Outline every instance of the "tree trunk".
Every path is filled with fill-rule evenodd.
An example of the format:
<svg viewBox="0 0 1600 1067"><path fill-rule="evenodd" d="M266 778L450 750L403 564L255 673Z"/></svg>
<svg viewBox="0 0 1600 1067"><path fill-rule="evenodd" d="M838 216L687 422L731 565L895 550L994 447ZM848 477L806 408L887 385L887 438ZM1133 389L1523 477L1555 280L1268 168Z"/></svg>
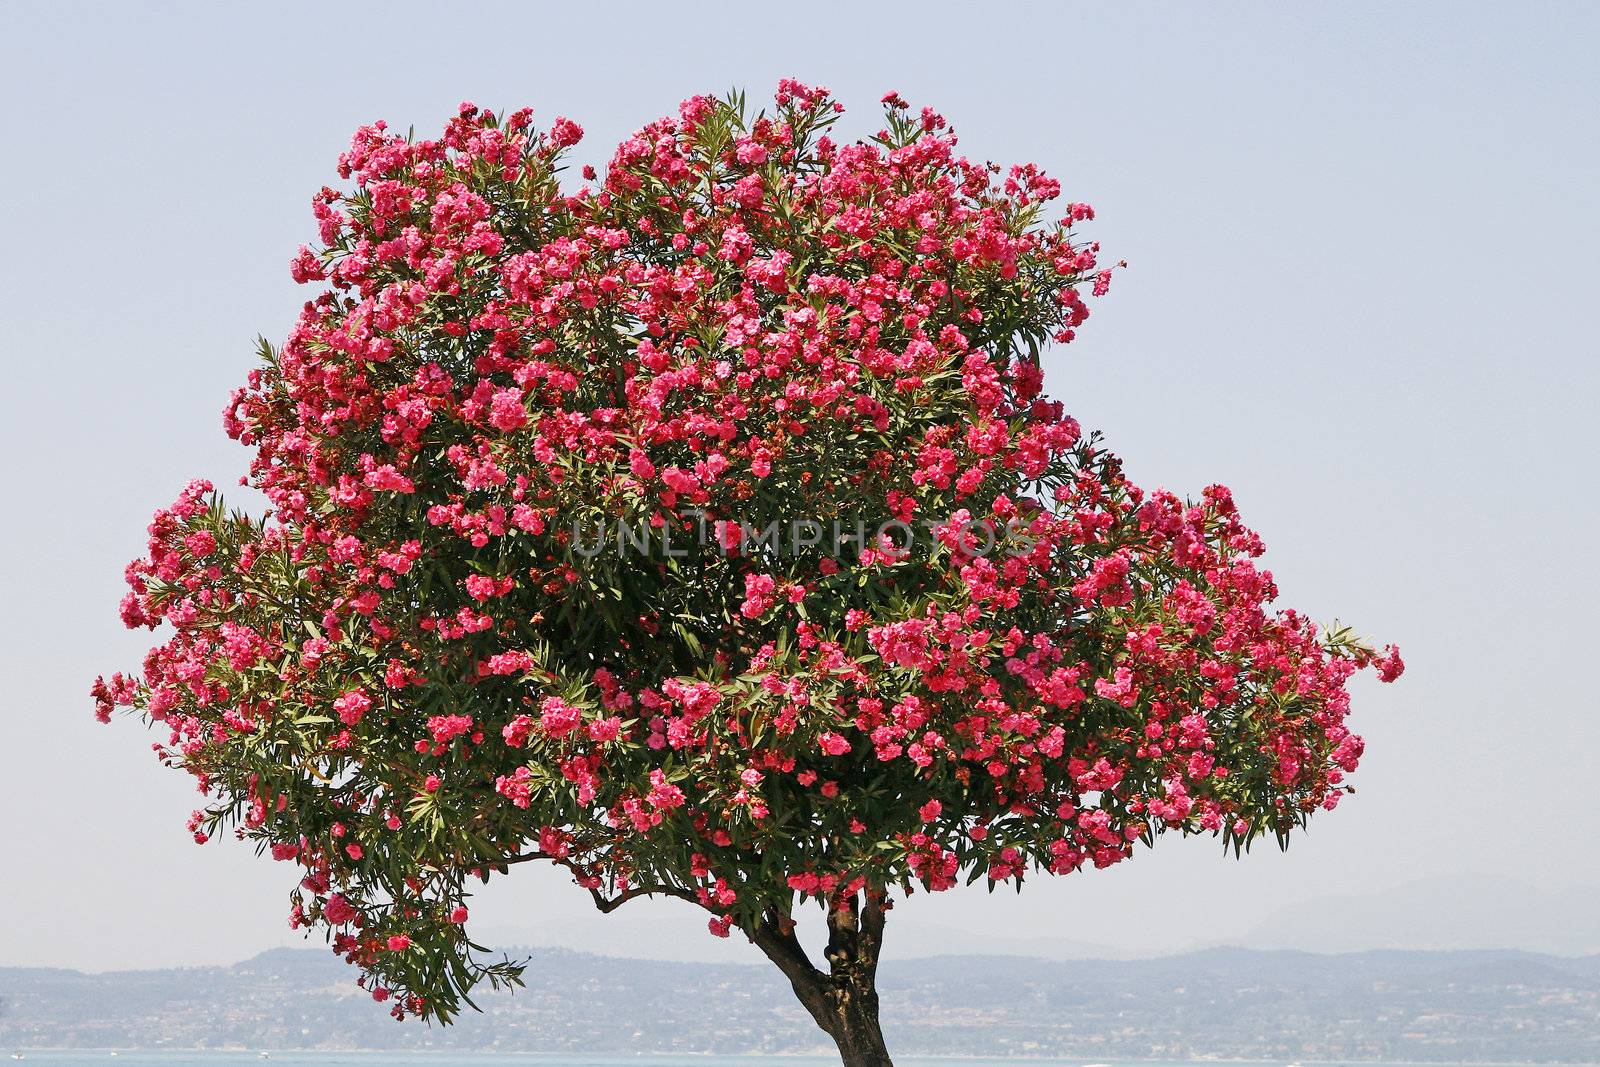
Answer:
<svg viewBox="0 0 1600 1067"><path fill-rule="evenodd" d="M770 915L756 929L745 931L788 977L797 996L823 1031L829 1034L838 1047L844 1067L893 1067L879 1024L879 1001L874 981L884 925L884 909L881 899L869 893L863 902L854 895L837 899L830 907L826 973L813 966L794 933L794 923L786 916Z"/></svg>
<svg viewBox="0 0 1600 1067"><path fill-rule="evenodd" d="M886 1048L879 1021L879 1003L874 982L869 978L863 985L851 984L839 990L835 1004L835 1028L824 1027L838 1046L844 1067L892 1067L892 1061Z"/></svg>

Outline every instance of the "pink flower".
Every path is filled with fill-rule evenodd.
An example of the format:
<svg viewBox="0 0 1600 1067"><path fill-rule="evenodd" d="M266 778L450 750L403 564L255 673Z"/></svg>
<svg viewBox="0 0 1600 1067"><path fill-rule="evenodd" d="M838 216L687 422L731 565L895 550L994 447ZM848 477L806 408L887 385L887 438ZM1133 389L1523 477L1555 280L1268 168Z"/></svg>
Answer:
<svg viewBox="0 0 1600 1067"><path fill-rule="evenodd" d="M495 596L496 581L490 576L479 574L475 574L467 577L464 582L465 587L469 595L474 599L481 602Z"/></svg>
<svg viewBox="0 0 1600 1067"><path fill-rule="evenodd" d="M564 117L558 117L553 124L550 131L550 140L557 146L562 148L569 147L578 143L584 135L583 128L576 123Z"/></svg>
<svg viewBox="0 0 1600 1067"><path fill-rule="evenodd" d="M700 480L692 473L677 467L669 467L660 472L662 481L674 492L692 496L698 492L701 488Z"/></svg>
<svg viewBox="0 0 1600 1067"><path fill-rule="evenodd" d="M353 906L340 894L332 894L328 898L323 908L323 916L330 925L343 925L348 923L358 916L359 911Z"/></svg>
<svg viewBox="0 0 1600 1067"><path fill-rule="evenodd" d="M989 878L994 881L1004 881L1013 878L1020 878L1024 871L1024 862L1020 851L1013 847L1006 847L995 857L991 861L988 873Z"/></svg>
<svg viewBox="0 0 1600 1067"><path fill-rule="evenodd" d="M512 775L496 777L495 784L496 792L512 801L513 805L519 808L527 808L531 805L532 784L532 774L527 766L517 767Z"/></svg>
<svg viewBox="0 0 1600 1067"><path fill-rule="evenodd" d="M1396 646L1391 645L1386 647L1385 654L1375 662L1379 679L1384 682L1391 682L1399 678L1405 669L1405 665Z"/></svg>
<svg viewBox="0 0 1600 1067"><path fill-rule="evenodd" d="M518 748L523 747L533 727L534 721L529 715L518 715L502 729L502 734L505 742L509 747Z"/></svg>
<svg viewBox="0 0 1600 1067"><path fill-rule="evenodd" d="M749 574L744 578L745 599L740 608L741 614L748 618L758 618L766 614L776 602L774 594L776 583L772 575L760 574Z"/></svg>
<svg viewBox="0 0 1600 1067"><path fill-rule="evenodd" d="M523 405L521 390L508 388L498 391L492 396L489 407L489 423L498 430L509 432L519 429L527 422L527 412Z"/></svg>
<svg viewBox="0 0 1600 1067"><path fill-rule="evenodd" d="M647 798L652 807L658 810L669 810L682 806L686 799L681 789L667 781L662 770L656 769L651 772L650 777L652 788Z"/></svg>
<svg viewBox="0 0 1600 1067"><path fill-rule="evenodd" d="M333 702L333 707L340 721L347 726L355 726L360 722L363 716L373 706L370 699L361 689L347 690Z"/></svg>
<svg viewBox="0 0 1600 1067"><path fill-rule="evenodd" d="M201 530L188 535L184 542L185 546L192 555L198 558L203 558L209 556L216 550L217 544L216 537L209 531Z"/></svg>
<svg viewBox="0 0 1600 1067"><path fill-rule="evenodd" d="M388 951L398 953L407 950L411 945L411 939L406 935L391 935L387 940L386 944Z"/></svg>
<svg viewBox="0 0 1600 1067"><path fill-rule="evenodd" d="M578 728L582 720L581 710L556 697L547 697L541 707L541 726L546 734L554 738L564 737Z"/></svg>
<svg viewBox="0 0 1600 1067"><path fill-rule="evenodd" d="M291 278L297 283L303 284L308 282L325 280L326 276L318 259L309 247L301 245L291 262L290 267Z"/></svg>
<svg viewBox="0 0 1600 1067"><path fill-rule="evenodd" d="M819 739L820 746L823 752L831 756L839 756L847 753L852 749L849 741L839 734L830 731L822 734Z"/></svg>
<svg viewBox="0 0 1600 1067"><path fill-rule="evenodd" d="M566 857L570 852L570 836L558 828L546 826L541 828L539 835L539 848L541 852L548 856L558 859Z"/></svg>
<svg viewBox="0 0 1600 1067"><path fill-rule="evenodd" d="M454 738L467 733L473 729L473 721L471 717L463 714L431 716L426 722L435 744L442 745L446 744Z"/></svg>
<svg viewBox="0 0 1600 1067"><path fill-rule="evenodd" d="M811 872L803 872L788 876L787 885L793 890L802 894L809 894L817 892L820 886L820 880L816 874Z"/></svg>

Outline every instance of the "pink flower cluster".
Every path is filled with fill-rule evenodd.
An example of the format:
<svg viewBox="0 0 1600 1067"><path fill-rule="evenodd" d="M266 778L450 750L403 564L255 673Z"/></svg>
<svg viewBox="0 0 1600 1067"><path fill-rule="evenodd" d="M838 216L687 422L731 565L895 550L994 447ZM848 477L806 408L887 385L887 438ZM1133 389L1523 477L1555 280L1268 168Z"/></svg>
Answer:
<svg viewBox="0 0 1600 1067"><path fill-rule="evenodd" d="M1049 215L1061 185L1030 164L1003 169L963 158L944 119L890 95L877 137L842 143L830 131L840 109L825 91L786 81L765 115L702 96L628 137L581 188L562 184L562 158L583 130L464 106L437 139L404 138L380 123L360 129L313 206L320 244L295 255L291 275L317 288L281 349L269 347L225 412L226 431L254 451L249 481L272 505L264 520L229 514L201 481L156 515L120 611L129 627L172 627L134 678L116 674L93 688L97 715L131 705L158 727L158 757L195 775L212 800L189 829L202 837L229 823L304 870L292 921L320 924L398 1013L449 1014L481 965L433 966L441 952L467 961L465 886L531 857L558 863L602 900L661 891L696 901L722 936L802 897L949 889L968 871L998 882L1118 863L1165 831L1282 838L1344 795L1363 748L1346 724L1350 676L1369 665L1387 682L1404 668L1398 655L1271 606L1277 589L1226 488L1187 500L1130 483L1120 462L1042 391L1039 346L1072 341L1110 277L1096 246L1074 232L1094 212L1075 202ZM769 553L734 533L773 521L936 522L927 543L870 543L843 559ZM718 536L686 555L581 553L576 530L614 524L681 533L708 522ZM1006 541L1010 552L978 552L975 532Z"/></svg>

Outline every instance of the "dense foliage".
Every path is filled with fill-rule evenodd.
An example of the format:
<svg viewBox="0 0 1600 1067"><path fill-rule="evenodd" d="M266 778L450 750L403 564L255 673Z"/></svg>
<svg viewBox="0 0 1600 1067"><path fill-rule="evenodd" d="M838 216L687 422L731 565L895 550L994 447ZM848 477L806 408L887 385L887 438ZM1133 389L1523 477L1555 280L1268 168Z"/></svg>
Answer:
<svg viewBox="0 0 1600 1067"><path fill-rule="evenodd" d="M1224 487L1190 501L1133 486L1114 457L1041 391L1040 350L1072 338L1110 273L1072 227L1094 216L1083 203L1047 215L1060 186L1032 165L1002 169L961 159L943 118L886 97L884 130L857 144L829 139L839 107L821 90L784 82L770 111L751 117L742 100L698 97L621 143L605 172L563 185L562 157L582 132L565 118L539 132L525 110L501 117L465 104L436 141L363 127L338 165L344 187L314 197L321 245L294 258L293 275L318 289L281 349L270 346L226 410L227 432L255 451L249 480L272 504L264 518L229 512L206 482L194 482L151 524L148 557L130 566L124 621L166 631L137 676L96 682L99 714L125 704L165 731L160 758L197 776L209 800L190 825L199 841L227 828L302 870L291 921L322 927L397 1011L449 1017L473 982L514 980L514 968L486 960L465 933L469 886L531 858L564 865L605 909L645 892L678 895L706 908L713 933L788 938L798 905L815 898L874 935L894 895L1113 865L1167 831L1216 833L1235 847L1290 831L1340 799L1363 745L1346 727L1348 679L1367 664L1392 679L1401 660L1270 605L1276 590Z"/></svg>

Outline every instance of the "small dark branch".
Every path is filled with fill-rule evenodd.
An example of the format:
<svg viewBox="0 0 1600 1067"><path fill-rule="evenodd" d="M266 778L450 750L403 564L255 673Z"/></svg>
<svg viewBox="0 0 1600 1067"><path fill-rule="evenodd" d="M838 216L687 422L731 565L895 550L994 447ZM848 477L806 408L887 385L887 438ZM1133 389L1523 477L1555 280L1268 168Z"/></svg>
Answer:
<svg viewBox="0 0 1600 1067"><path fill-rule="evenodd" d="M746 934L780 970L789 980L798 999L821 1028L831 1035L837 1035L838 1023L832 1011L829 997L830 985L828 976L813 965L794 932L793 922L769 912L760 922L745 929Z"/></svg>
<svg viewBox="0 0 1600 1067"><path fill-rule="evenodd" d="M588 888L598 910L605 914L615 910L630 900L643 896L662 895L685 900L700 905L699 898L691 891L680 887L661 885L641 885L631 887L614 897L608 897L598 888ZM510 857L502 861L506 865L539 860L546 860L567 869L578 880L590 877L575 861L565 857L558 857L541 852L532 852Z"/></svg>
<svg viewBox="0 0 1600 1067"><path fill-rule="evenodd" d="M747 936L792 979L798 977L805 980L820 983L826 976L813 965L794 931L793 923L769 912L754 928L746 930Z"/></svg>
<svg viewBox="0 0 1600 1067"><path fill-rule="evenodd" d="M590 890L598 909L603 913L609 913L628 901L641 896L663 895L685 900L699 905L699 898L693 893L680 887L668 886L642 885L631 887L613 898L606 898L598 888Z"/></svg>
<svg viewBox="0 0 1600 1067"><path fill-rule="evenodd" d="M497 862L502 865L511 865L540 860L554 860L554 858L541 852L531 852L507 857Z"/></svg>

